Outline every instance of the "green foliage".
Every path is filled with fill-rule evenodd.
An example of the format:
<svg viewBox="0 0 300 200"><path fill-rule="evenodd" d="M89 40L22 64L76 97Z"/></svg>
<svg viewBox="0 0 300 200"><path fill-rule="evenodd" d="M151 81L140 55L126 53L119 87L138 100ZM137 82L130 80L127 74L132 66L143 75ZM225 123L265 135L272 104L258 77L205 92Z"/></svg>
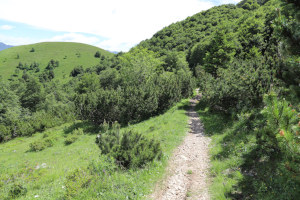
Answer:
<svg viewBox="0 0 300 200"><path fill-rule="evenodd" d="M20 101L23 107L26 108L30 109L31 111L35 111L37 110L39 105L43 102L45 98L42 85L38 82L36 78L32 77L31 77L25 82L26 86L25 90L20 99Z"/></svg>
<svg viewBox="0 0 300 200"><path fill-rule="evenodd" d="M78 135L68 135L65 140L65 142L64 140L65 145L69 145L73 143L78 139Z"/></svg>
<svg viewBox="0 0 300 200"><path fill-rule="evenodd" d="M266 105L262 112L265 117L266 121L266 125L260 137L261 141L260 142L264 145L266 149L270 148L277 153L281 154L282 161L280 162L284 163L284 168L285 174L289 174L290 179L294 179L300 183L300 169L299 171L300 163L300 150L299 146L300 140L299 134L300 130L300 118L299 114L293 106L289 104L286 100L278 100L275 92L265 96L264 101Z"/></svg>
<svg viewBox="0 0 300 200"><path fill-rule="evenodd" d="M282 8L277 8L277 18L274 20L273 27L275 29L275 33L280 39L280 46L279 50L281 59L282 59L282 63L279 70L279 76L290 88L296 95L299 100L300 94L299 89L300 79L299 81L300 73L300 27L300 10L299 1L288 0L284 2Z"/></svg>
<svg viewBox="0 0 300 200"><path fill-rule="evenodd" d="M204 69L208 72L216 76L216 72L218 68L227 68L227 67L232 61L235 54L235 46L236 46L232 39L232 34L228 33L221 29L216 31L215 34L210 43L205 49L207 49L207 50L203 59L202 63L200 62L199 64L204 66Z"/></svg>
<svg viewBox="0 0 300 200"><path fill-rule="evenodd" d="M119 63L120 69L109 68L101 70L99 76L93 72L84 74L81 78L76 87L76 92L74 100L79 116L83 119L88 119L97 124L101 124L105 120L109 122L117 121L124 124L131 122L137 122L148 118L167 109L182 98L185 98L191 95L194 84L193 79L183 55L176 54L170 56L165 63L158 59L156 54L145 49L137 48L132 50L128 53L123 55L119 58ZM171 65L169 73L164 71L162 65L167 66L167 63Z"/></svg>
<svg viewBox="0 0 300 200"><path fill-rule="evenodd" d="M80 135L84 135L82 134L84 133L82 128L76 128L71 132L73 133L68 134L64 142L66 144L64 145L69 145L73 143L77 140Z"/></svg>
<svg viewBox="0 0 300 200"><path fill-rule="evenodd" d="M65 195L64 195L66 199L72 199L77 196L81 189L88 187L90 182L92 178L91 174L89 174L89 171L80 169L75 169L67 175L65 183Z"/></svg>
<svg viewBox="0 0 300 200"><path fill-rule="evenodd" d="M53 146L56 139L55 137L47 137L39 140L33 141L35 142L30 143L30 151L32 151L36 152L41 151L48 147L52 147Z"/></svg>
<svg viewBox="0 0 300 200"><path fill-rule="evenodd" d="M259 8L259 4L258 4L257 0L244 0L242 1L236 5L244 9L249 10L254 10L258 8Z"/></svg>
<svg viewBox="0 0 300 200"><path fill-rule="evenodd" d="M260 105L262 101L263 95L268 92L272 84L275 85L274 72L268 68L266 63L262 61L258 61L256 62L236 62L234 63L226 69L218 69L218 78L215 78L211 75L203 71L201 75L202 79L200 86L201 91L203 91L203 98L214 108L228 112L229 111L247 109Z"/></svg>
<svg viewBox="0 0 300 200"><path fill-rule="evenodd" d="M128 169L129 168L139 168L144 167L147 163L152 161L157 158L161 159L160 158L162 153L161 148L159 142L152 139L151 140L147 138L141 134L131 131L127 131L120 134L120 127L117 123L113 124L111 129L105 132L98 135L96 139L96 144L100 147L101 153L112 157L116 160L117 164Z"/></svg>
<svg viewBox="0 0 300 200"><path fill-rule="evenodd" d="M252 111L239 113L234 120L219 112L213 112L206 107L202 107L198 112L205 127L207 134L211 135L213 148L210 149L211 157L211 167L212 181L211 190L213 199L297 199L300 194L299 173L295 173L299 168L299 159L297 162L298 153L288 148L281 148L279 144L289 145L280 133L280 129L276 126L276 121L282 121L285 127L287 120L290 124L290 128L294 126L289 114L297 115L295 111L284 102L278 100L274 94L270 96L266 96L266 101L270 101L261 113L261 109L253 109ZM299 144L294 140L295 144L291 143L299 149ZM275 114L277 111L279 115Z"/></svg>
<svg viewBox="0 0 300 200"><path fill-rule="evenodd" d="M53 59L51 59L48 64L46 68L44 69L49 70L53 70L58 67L59 67L59 61L56 60L56 61Z"/></svg>
<svg viewBox="0 0 300 200"><path fill-rule="evenodd" d="M201 12L186 19L182 21L172 24L158 32L150 39L143 41L138 45L158 53L161 55L166 55L170 51L177 51L188 52L193 46L199 42L203 43L211 41L211 37L215 34L216 30L219 30L224 24L228 24L232 28L236 28L237 26L236 20L241 17L247 12L245 10L234 5L230 4L231 5L224 5L218 6L203 12Z"/></svg>
<svg viewBox="0 0 300 200"><path fill-rule="evenodd" d="M76 67L71 71L70 76L75 77L79 75L84 73L84 70L82 66L77 66L79 67Z"/></svg>
<svg viewBox="0 0 300 200"><path fill-rule="evenodd" d="M9 196L8 194L9 198L10 198L14 199L24 195L26 195L27 191L27 190L23 185L19 184L16 184L12 185L9 191Z"/></svg>
<svg viewBox="0 0 300 200"><path fill-rule="evenodd" d="M47 131L35 134L30 137L20 137L1 144L0 161L0 199L4 200L9 199L8 194L12 184L22 183L23 187L27 188L27 192L25 196L20 196L19 199L29 200L34 199L37 194L37 199L66 199L68 194L74 194L70 199L142 199L149 195L156 182L162 179L167 165L168 158L180 143L186 134L187 128L186 123L188 118L184 109L189 103L187 99L165 113L137 124L122 128L120 132L125 132L129 129L135 132L141 132L147 138L154 138L160 142L163 153L162 159L151 162L144 168L139 168L132 170L122 170L115 164L114 160L104 155L100 155L100 150L95 143L95 133L90 130L97 128L86 122L70 123L52 128L47 128ZM36 152L28 152L29 143L48 137L57 137L57 140L51 148ZM82 128L86 134L80 136L80 138L73 144L66 146L64 142L66 134L71 134L75 128ZM73 174L71 173L78 169L77 177L80 184L80 179L87 180L86 177L90 177L91 181L85 186L75 186L78 182L67 181L66 177ZM73 188L78 188L77 192L74 190L68 190L73 192L67 193L67 186ZM64 128L69 126L68 130Z"/></svg>
<svg viewBox="0 0 300 200"><path fill-rule="evenodd" d="M54 72L56 76L55 79L65 83L72 79L68 77L64 78L63 75L69 75L72 70L75 66L83 66L84 69L97 65L100 61L94 57L95 52L98 51L108 59L108 60L115 55L100 48L85 44L80 43L62 42L44 42L40 43L20 46L13 47L12 49L8 49L1 51L0 56L0 73L3 77L3 80L7 80L14 72L16 65L17 67L20 61L24 67L26 63L28 68L30 68L30 65L35 62L39 64L40 71L44 71L48 64L51 59L55 61L59 61L59 67L55 68ZM30 52L32 48L36 49L34 53ZM1 61L6 59L6 63ZM17 55L19 58L15 59ZM80 54L80 57L77 56Z"/></svg>
<svg viewBox="0 0 300 200"><path fill-rule="evenodd" d="M101 57L101 53L98 51L97 51L94 56L96 58L100 58Z"/></svg>

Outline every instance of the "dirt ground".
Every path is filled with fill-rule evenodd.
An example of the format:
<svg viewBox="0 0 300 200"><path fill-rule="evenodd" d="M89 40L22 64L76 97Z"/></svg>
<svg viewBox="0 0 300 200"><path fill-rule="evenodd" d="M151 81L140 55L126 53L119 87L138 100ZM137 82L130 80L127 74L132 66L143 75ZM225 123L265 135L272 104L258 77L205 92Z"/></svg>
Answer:
<svg viewBox="0 0 300 200"><path fill-rule="evenodd" d="M182 199L205 200L210 199L208 188L209 182L209 176L208 172L209 166L209 148L210 138L204 135L204 128L195 110L195 106L200 97L199 95L190 100L190 107L186 114L189 116L189 123L190 129L182 144L173 152L173 156L170 158L166 178L162 182L158 183L153 193L149 198L156 200L184 200Z"/></svg>

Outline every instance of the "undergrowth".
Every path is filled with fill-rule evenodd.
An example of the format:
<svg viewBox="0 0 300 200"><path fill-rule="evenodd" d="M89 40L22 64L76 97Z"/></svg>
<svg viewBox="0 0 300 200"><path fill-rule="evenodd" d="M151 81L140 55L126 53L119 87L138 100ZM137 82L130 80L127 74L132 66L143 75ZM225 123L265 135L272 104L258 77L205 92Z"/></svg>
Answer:
<svg viewBox="0 0 300 200"><path fill-rule="evenodd" d="M252 111L241 113L235 117L219 112L211 111L203 101L197 106L199 115L204 125L206 134L211 136L212 140L210 153L211 155L211 167L210 171L212 179L212 183L210 189L213 199L279 199L277 200L299 199L300 195L299 168L299 138L297 130L298 123L297 114L294 107L286 103L282 103L286 100L277 101L275 96L271 94L265 97L265 109L253 109ZM278 116L272 119L267 115L271 112L275 112L271 116ZM284 126L284 122L288 122L289 126ZM271 123L277 120L279 123Z"/></svg>

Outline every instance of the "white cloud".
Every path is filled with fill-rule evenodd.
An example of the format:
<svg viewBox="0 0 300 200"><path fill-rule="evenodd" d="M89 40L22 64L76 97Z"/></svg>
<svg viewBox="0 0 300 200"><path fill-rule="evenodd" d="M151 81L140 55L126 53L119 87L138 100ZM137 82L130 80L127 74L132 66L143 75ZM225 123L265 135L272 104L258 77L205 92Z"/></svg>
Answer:
<svg viewBox="0 0 300 200"><path fill-rule="evenodd" d="M1 27L0 25L0 29L5 30L10 30L16 27L9 25L2 25Z"/></svg>
<svg viewBox="0 0 300 200"><path fill-rule="evenodd" d="M77 42L89 44L95 44L99 42L100 40L96 37L90 36L86 36L82 34L74 33L66 33L66 34L55 36L49 39L44 39L41 41L55 41L72 42Z"/></svg>
<svg viewBox="0 0 300 200"><path fill-rule="evenodd" d="M31 38L23 37L19 37L9 36L1 34L0 35L0 41L4 42L5 44L10 45L16 46L22 44L22 45L35 43L39 41L37 41Z"/></svg>
<svg viewBox="0 0 300 200"><path fill-rule="evenodd" d="M235 4L240 2L242 0L219 0L220 5L221 4L225 4L234 3Z"/></svg>
<svg viewBox="0 0 300 200"><path fill-rule="evenodd" d="M125 51L142 40L149 38L156 32L166 26L174 22L185 19L187 17L214 6L214 4L206 0L138 0L63 0L65 1L57 0L29 0L25 1L21 0L1 0L0 5L0 19L24 23L40 28L57 31L69 32L76 33L74 32L88 33L107 38L107 40L102 42L93 41L97 44L109 50Z"/></svg>

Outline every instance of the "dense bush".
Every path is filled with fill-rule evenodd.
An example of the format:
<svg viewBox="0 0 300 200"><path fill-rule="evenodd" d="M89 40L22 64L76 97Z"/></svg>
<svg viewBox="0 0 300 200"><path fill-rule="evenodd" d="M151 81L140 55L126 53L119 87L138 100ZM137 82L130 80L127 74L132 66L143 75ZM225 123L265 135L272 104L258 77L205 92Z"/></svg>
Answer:
<svg viewBox="0 0 300 200"><path fill-rule="evenodd" d="M77 85L74 101L76 106L77 112L82 119L88 119L97 124L101 124L105 120L109 122L117 121L123 124L130 122L138 122L148 118L167 109L182 98L186 98L192 94L193 86L193 79L188 67L188 65L183 56L175 54L165 61L172 66L167 68L168 72L163 69L166 64L156 57L157 55L152 52L140 48L133 50L125 55L121 56L119 64L121 67L119 70L108 68L100 72L100 76L94 73L88 73L83 75Z"/></svg>
<svg viewBox="0 0 300 200"><path fill-rule="evenodd" d="M274 78L275 71L269 69L268 65L261 61L255 62L236 62L228 67L227 69L218 69L218 76L215 78L211 75L203 70L201 75L202 79L200 83L200 88L203 94L203 98L213 107L227 112L230 111L246 109L252 108L254 106L258 106L262 103L263 95L268 92L271 87L276 85L276 81Z"/></svg>
<svg viewBox="0 0 300 200"><path fill-rule="evenodd" d="M279 100L274 92L270 94L265 96L264 101L266 106L262 111L266 121L266 124L260 136L260 143L266 151L269 149L273 150L274 154L277 159L281 158L280 161L285 166L280 170L284 170L285 174L289 174L289 178L296 180L300 185L300 169L299 171L300 163L300 146L299 148L300 140L299 134L300 130L300 116L298 108L294 107L285 100Z"/></svg>
<svg viewBox="0 0 300 200"><path fill-rule="evenodd" d="M78 66L76 67L70 72L70 76L75 77L79 75L84 73L84 70L82 66Z"/></svg>
<svg viewBox="0 0 300 200"><path fill-rule="evenodd" d="M56 139L55 137L45 137L47 138L40 139L35 141L31 143L30 143L29 147L30 145L30 151L34 151L35 152L44 150L45 148L53 146Z"/></svg>
<svg viewBox="0 0 300 200"><path fill-rule="evenodd" d="M66 138L64 142L66 144L64 145L69 145L73 143L77 140L79 136L83 134L83 129L81 128L77 128L73 130L72 133L69 133Z"/></svg>
<svg viewBox="0 0 300 200"><path fill-rule="evenodd" d="M64 140L65 145L69 145L73 143L78 139L78 135L68 135L65 140L65 142Z"/></svg>
<svg viewBox="0 0 300 200"><path fill-rule="evenodd" d="M159 142L152 139L147 138L141 134L130 131L125 131L127 132L120 133L120 127L117 123L113 124L111 129L98 135L96 139L96 144L100 147L101 153L112 157L116 160L117 164L125 168L131 168L142 167L149 162L150 162L157 158L160 158L162 153Z"/></svg>

